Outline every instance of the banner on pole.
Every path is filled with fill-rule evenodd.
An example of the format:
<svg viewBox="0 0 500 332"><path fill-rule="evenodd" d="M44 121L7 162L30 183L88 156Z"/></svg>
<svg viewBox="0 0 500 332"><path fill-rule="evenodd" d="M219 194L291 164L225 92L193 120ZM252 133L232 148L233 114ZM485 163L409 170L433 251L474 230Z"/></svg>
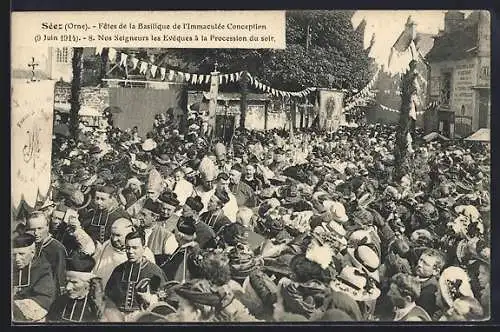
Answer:
<svg viewBox="0 0 500 332"><path fill-rule="evenodd" d="M49 80L45 81L31 82L16 79L12 81L11 128L11 181L12 205L16 210L23 200L29 207L34 207L39 196L44 199L48 194L51 182L51 163L54 98L54 89L55 81Z"/></svg>

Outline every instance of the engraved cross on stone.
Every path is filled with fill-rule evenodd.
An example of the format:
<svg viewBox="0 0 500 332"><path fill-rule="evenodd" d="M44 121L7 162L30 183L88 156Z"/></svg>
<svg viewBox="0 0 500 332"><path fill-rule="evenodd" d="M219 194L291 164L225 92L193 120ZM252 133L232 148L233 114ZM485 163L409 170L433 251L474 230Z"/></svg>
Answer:
<svg viewBox="0 0 500 332"><path fill-rule="evenodd" d="M27 66L32 67L32 74L31 81L36 81L35 76L35 67L40 65L37 62L36 64L33 56L32 58L32 62Z"/></svg>

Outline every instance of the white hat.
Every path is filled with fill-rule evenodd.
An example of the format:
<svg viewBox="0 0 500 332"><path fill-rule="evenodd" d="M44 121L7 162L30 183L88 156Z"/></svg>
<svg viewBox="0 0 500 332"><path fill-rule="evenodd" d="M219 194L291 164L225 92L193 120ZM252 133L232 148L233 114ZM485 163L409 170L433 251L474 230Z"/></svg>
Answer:
<svg viewBox="0 0 500 332"><path fill-rule="evenodd" d="M142 149L145 151L150 151L154 150L157 146L157 144L153 139L149 138L150 139L146 139L142 145Z"/></svg>
<svg viewBox="0 0 500 332"><path fill-rule="evenodd" d="M347 294L353 299L357 301L368 301L377 299L380 295L380 290L375 286L368 290L365 288L368 282L368 278L365 272L358 268L350 266L345 266L337 277L330 283L330 287L335 291L341 292Z"/></svg>
<svg viewBox="0 0 500 332"><path fill-rule="evenodd" d="M443 270L439 279L439 285L442 297L448 306L452 307L455 299L461 296L467 296L474 297L471 287L469 278L467 272L463 269L459 267L455 266L451 266Z"/></svg>
<svg viewBox="0 0 500 332"><path fill-rule="evenodd" d="M334 220L339 222L344 223L348 221L348 217L344 206L342 203L335 201L326 201L322 204L329 210L330 210L332 216Z"/></svg>

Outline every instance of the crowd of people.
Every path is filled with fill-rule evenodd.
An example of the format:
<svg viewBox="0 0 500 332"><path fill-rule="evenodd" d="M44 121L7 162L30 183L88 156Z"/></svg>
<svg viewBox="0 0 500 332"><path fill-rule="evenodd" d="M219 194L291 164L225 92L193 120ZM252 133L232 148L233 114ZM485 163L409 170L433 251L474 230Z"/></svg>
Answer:
<svg viewBox="0 0 500 332"><path fill-rule="evenodd" d="M281 130L259 131L238 130L228 145L206 136L207 127L198 113L189 110L186 131L181 131L171 112L158 115L150 133L141 138L136 129L82 127L78 141L59 134L54 137L52 164L52 190L49 199L18 221L13 240L13 316L15 321L46 322L231 322L344 321L467 321L488 319L490 312L490 154L487 146L465 141L424 141L422 131L415 132L411 155L412 173L395 179L395 126L368 123L343 127L331 133L311 129L295 130L293 136Z"/></svg>

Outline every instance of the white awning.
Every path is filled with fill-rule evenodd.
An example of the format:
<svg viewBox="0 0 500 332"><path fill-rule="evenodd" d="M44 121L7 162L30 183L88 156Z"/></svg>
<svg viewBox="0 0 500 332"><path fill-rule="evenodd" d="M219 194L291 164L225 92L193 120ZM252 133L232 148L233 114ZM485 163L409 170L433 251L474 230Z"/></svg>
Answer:
<svg viewBox="0 0 500 332"><path fill-rule="evenodd" d="M471 135L464 139L465 140L470 141L489 142L490 142L490 129L488 128L480 128L480 129Z"/></svg>

